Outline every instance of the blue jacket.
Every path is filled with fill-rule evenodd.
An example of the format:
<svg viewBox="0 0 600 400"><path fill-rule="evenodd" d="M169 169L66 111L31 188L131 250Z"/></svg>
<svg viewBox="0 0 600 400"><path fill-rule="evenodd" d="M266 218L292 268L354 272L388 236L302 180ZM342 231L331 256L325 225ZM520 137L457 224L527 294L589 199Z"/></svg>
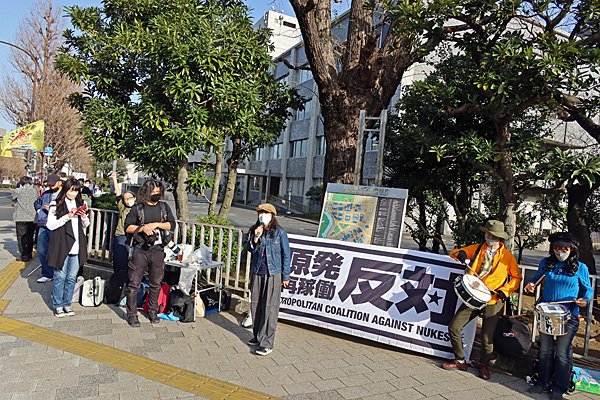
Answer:
<svg viewBox="0 0 600 400"><path fill-rule="evenodd" d="M540 262L536 276L530 281L534 283L541 278L542 274L546 274L544 280L545 284L541 297L541 302L550 302L571 300L578 298L588 299L593 297L593 289L590 282L589 271L586 265L580 262L578 270L574 276L570 276L562 271L565 262L559 262L552 271L543 271L546 261L546 257ZM579 307L574 303L565 303L564 305L571 310L571 314L575 316L579 315Z"/></svg>
<svg viewBox="0 0 600 400"><path fill-rule="evenodd" d="M246 243L246 248L252 255L251 264L254 275L259 269L263 252L266 254L269 275L275 275L282 272L282 281L290 280L291 267L290 263L291 255L287 233L279 226L272 238L264 232L258 243L254 244L254 231L250 232L249 237Z"/></svg>
<svg viewBox="0 0 600 400"><path fill-rule="evenodd" d="M49 205L57 196L59 192L54 192L51 190L46 190L38 197L34 204L35 210L39 210L37 221L38 226L46 226L47 221L48 217L48 211L43 205Z"/></svg>

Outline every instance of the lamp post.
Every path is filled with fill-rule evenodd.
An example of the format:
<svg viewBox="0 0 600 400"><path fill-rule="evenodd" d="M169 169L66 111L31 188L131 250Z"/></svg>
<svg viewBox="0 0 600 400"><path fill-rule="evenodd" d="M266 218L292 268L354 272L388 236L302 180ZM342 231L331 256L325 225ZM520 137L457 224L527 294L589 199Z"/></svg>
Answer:
<svg viewBox="0 0 600 400"><path fill-rule="evenodd" d="M30 123L34 123L35 102L36 98L36 94L38 78L38 73L41 69L38 62L37 58L28 51L19 46L12 43L0 40L0 43L8 45L21 51L31 58L34 64L34 77L33 82L32 95L30 115ZM43 169L43 152L42 155L42 160L40 168ZM27 150L27 158L29 159L30 154L29 151L31 150ZM34 166L34 173L36 169Z"/></svg>

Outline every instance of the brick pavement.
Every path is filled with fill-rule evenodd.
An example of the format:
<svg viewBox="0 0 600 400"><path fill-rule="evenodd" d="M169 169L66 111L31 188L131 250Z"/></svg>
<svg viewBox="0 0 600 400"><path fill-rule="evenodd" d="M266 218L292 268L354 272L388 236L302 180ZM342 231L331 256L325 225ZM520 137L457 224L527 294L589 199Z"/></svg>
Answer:
<svg viewBox="0 0 600 400"><path fill-rule="evenodd" d="M267 357L255 356L245 342L251 335L250 331L239 326L241 315L228 312L213 314L189 324L165 321L154 327L143 317L141 329L131 329L124 319L124 310L117 307L104 305L97 308L85 308L74 304L75 317L58 319L53 316L50 307L51 284L38 284L39 270L27 279L26 275L38 264L32 261L1 298L10 300L2 316L98 343L269 395L292 400L317 399L446 399L547 399L548 395L531 395L524 380L501 373L493 373L490 381L480 380L472 367L466 372L445 371L439 368L441 360L350 337L295 324L279 323L274 353ZM111 399L200 399L205 398L111 366L46 345L0 333L0 399L75 399L88 398ZM14 260L16 244L10 223L0 223L0 270ZM578 391L566 398L576 400L598 397Z"/></svg>

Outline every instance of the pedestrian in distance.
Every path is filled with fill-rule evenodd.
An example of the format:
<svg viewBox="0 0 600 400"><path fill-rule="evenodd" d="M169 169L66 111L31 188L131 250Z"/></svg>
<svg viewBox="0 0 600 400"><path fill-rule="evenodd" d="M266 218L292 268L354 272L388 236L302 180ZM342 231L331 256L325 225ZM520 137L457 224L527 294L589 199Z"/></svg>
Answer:
<svg viewBox="0 0 600 400"><path fill-rule="evenodd" d="M130 249L128 245L124 226L125 220L127 216L136 202L136 198L134 192L128 191L121 193L121 188L117 181L117 175L115 171L111 175L114 185L116 197L116 201L119 212L118 220L116 225L113 249L113 267L115 271L120 270L127 270L128 266L129 253Z"/></svg>
<svg viewBox="0 0 600 400"><path fill-rule="evenodd" d="M31 261L32 257L34 234L35 230L34 226L34 222L36 215L34 204L39 195L38 190L33 184L33 179L27 176L23 176L19 182L19 186L12 192L12 199L15 206L14 219L16 226L17 241L20 255L16 260L26 262Z"/></svg>
<svg viewBox="0 0 600 400"><path fill-rule="evenodd" d="M70 178L65 183L57 199L50 205L46 227L53 232L48 246L49 250L47 258L48 263L54 268L54 278L52 296L54 315L59 318L74 315L71 304L77 276L80 266L87 261L87 238L84 230L89 226L90 222L83 207L84 202L81 196L81 186L79 181L74 178Z"/></svg>
<svg viewBox="0 0 600 400"><path fill-rule="evenodd" d="M259 346L256 354L264 356L269 354L273 351L282 287L288 288L291 270L290 261L291 254L287 234L279 224L276 218L277 212L273 205L266 203L258 206L256 210L258 214L258 221L249 229L249 236L245 247L251 254L252 277L251 282L251 313L253 320L253 336L247 343L253 346Z"/></svg>
<svg viewBox="0 0 600 400"><path fill-rule="evenodd" d="M89 179L86 179L82 188L82 195L86 195L91 198L93 194L92 190L91 189L91 183Z"/></svg>
<svg viewBox="0 0 600 400"><path fill-rule="evenodd" d="M586 307L588 302L583 299L590 299L593 295L593 289L590 283L589 271L586 265L579 261L579 240L573 234L566 232L558 232L549 236L550 248L549 256L541 260L536 274L530 282L525 286L524 291L532 293L535 289L536 283L544 276L545 283L541 296L540 302L544 303L553 302L565 302L571 317L567 320L567 334L555 336L540 332L540 341L538 373L539 379L535 386L528 390L532 393L552 392L551 399L556 400L563 399L563 395L569 390L571 381L572 359L572 341L579 328L579 321L580 307Z"/></svg>
<svg viewBox="0 0 600 400"><path fill-rule="evenodd" d="M488 220L480 229L485 235L485 243L471 245L464 248L451 251L450 256L463 263L467 259L471 259L471 269L467 273L477 276L493 294L490 301L481 309L468 308L464 303L460 305L449 325L448 331L455 358L451 362L443 363L441 368L467 370L461 332L465 325L482 313L483 323L481 331L481 342L480 361L478 365L479 376L483 379L490 379L489 365L493 351L493 336L502 310L503 302L518 288L522 278L518 265L512 253L505 248L502 241L508 238L502 222L494 220Z"/></svg>
<svg viewBox="0 0 600 400"><path fill-rule="evenodd" d="M52 230L48 229L46 225L48 218L48 212L51 202L55 200L62 185L62 182L56 174L50 173L47 179L48 189L41 195L37 199L33 205L38 213L37 218L38 231L37 244L37 249L38 257L42 267L42 277L37 280L38 283L45 283L51 281L54 275L53 269L47 262L48 245L52 234Z"/></svg>
<svg viewBox="0 0 600 400"><path fill-rule="evenodd" d="M138 192L138 201L125 218L124 226L129 238L133 239L133 252L128 265L128 275L129 281L125 293L127 298L126 302L127 322L132 327L139 327L140 323L137 314L137 293L145 271L149 272L148 318L153 325L161 322L157 315L158 309L158 299L164 274L165 243L163 243L164 231L172 231L175 227L175 220L169 206L164 202L160 201L164 196L164 186L161 182L151 179L143 183Z"/></svg>

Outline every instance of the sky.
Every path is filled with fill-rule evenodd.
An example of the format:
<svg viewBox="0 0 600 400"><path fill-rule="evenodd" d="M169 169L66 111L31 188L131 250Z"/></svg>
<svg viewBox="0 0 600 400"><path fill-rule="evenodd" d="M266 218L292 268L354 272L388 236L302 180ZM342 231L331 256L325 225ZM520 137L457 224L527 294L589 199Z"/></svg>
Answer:
<svg viewBox="0 0 600 400"><path fill-rule="evenodd" d="M0 40L9 42L13 41L17 27L24 16L28 14L29 10L38 0L0 0L1 7L0 18ZM288 0L247 0L246 3L249 7L252 19L255 21L263 15L266 10L273 9L288 15L294 15L293 10ZM0 43L0 77L2 78L9 74L15 73L10 68L7 59L10 53L10 46ZM54 0L55 5L62 4L64 6L70 6L77 5L85 7L90 6L101 6L101 0ZM8 122L0 109L0 128L4 128L8 131L15 129L14 124Z"/></svg>

